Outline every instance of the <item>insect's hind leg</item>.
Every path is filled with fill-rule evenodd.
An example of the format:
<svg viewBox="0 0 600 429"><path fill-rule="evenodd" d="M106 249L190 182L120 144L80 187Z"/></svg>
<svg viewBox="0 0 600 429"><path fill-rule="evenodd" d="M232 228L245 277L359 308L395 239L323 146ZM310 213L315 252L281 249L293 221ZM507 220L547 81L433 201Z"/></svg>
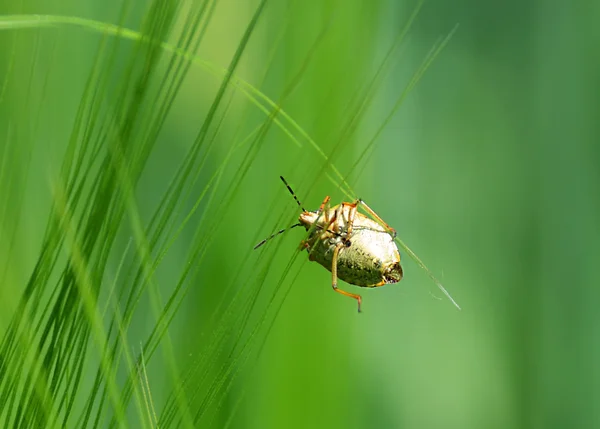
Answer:
<svg viewBox="0 0 600 429"><path fill-rule="evenodd" d="M361 303L362 299L360 295L347 292L338 288L337 285L337 265L338 257L340 249L345 245L341 242L336 245L334 251L332 261L332 270L331 268L332 276L332 287L334 291L343 295L356 299L358 303L358 312L361 313Z"/></svg>
<svg viewBox="0 0 600 429"><path fill-rule="evenodd" d="M353 204L358 208L359 204L383 227L389 231L393 238L395 238L397 234L395 229L390 226L374 211L361 199L357 199ZM356 210L353 211L356 212Z"/></svg>

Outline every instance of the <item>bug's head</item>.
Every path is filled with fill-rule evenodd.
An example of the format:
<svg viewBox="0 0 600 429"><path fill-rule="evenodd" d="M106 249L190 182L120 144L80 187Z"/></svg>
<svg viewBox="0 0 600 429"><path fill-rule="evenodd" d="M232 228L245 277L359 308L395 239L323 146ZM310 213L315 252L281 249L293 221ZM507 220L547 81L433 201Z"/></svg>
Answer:
<svg viewBox="0 0 600 429"><path fill-rule="evenodd" d="M387 284L396 283L400 281L403 277L403 271L399 261L391 264L387 266L384 272L383 276Z"/></svg>
<svg viewBox="0 0 600 429"><path fill-rule="evenodd" d="M307 230L317 221L318 217L318 212L313 212L304 210L300 215L299 217L299 221Z"/></svg>
<svg viewBox="0 0 600 429"><path fill-rule="evenodd" d="M299 221L300 225L304 226L307 230L317 221L319 212L317 211L314 212L308 211L303 207L298 198L294 192L291 187L281 175L280 178L287 188L290 193L293 197L299 207L301 208L302 212L299 217Z"/></svg>

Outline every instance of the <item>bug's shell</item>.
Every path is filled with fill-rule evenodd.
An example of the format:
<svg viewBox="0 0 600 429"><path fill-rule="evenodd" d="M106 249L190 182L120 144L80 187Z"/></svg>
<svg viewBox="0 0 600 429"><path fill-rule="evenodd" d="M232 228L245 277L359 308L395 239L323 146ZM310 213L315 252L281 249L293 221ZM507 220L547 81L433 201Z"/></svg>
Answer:
<svg viewBox="0 0 600 429"><path fill-rule="evenodd" d="M375 221L357 212L353 222L352 234L348 237L350 244L341 248L339 252L337 266L337 277L348 283L363 287L375 287L400 281L403 275L398 248L389 232ZM330 232L324 232L322 228L315 228L304 243L309 253L309 259L317 262L331 272L333 254L336 246L347 234L346 222L348 218L348 207L343 207L341 211L341 219L338 219L338 229L336 233ZM307 229L317 220L317 212L305 212L300 215L300 220ZM317 223L324 228L324 218L322 214ZM337 207L332 207L329 213L330 219L334 214ZM328 231L332 231L331 227Z"/></svg>

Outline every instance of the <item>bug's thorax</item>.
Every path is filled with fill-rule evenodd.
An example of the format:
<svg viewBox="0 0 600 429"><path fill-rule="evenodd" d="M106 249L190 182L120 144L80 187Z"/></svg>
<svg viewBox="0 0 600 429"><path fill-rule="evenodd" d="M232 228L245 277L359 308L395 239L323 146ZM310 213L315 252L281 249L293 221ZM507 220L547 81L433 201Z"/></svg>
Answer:
<svg viewBox="0 0 600 429"><path fill-rule="evenodd" d="M341 207L338 205L330 208L324 212L316 211L303 211L299 217L299 221L308 231L315 223L321 228L328 226L327 230L338 232L346 228L350 213L350 206L342 203ZM366 217L363 214L357 213L355 220Z"/></svg>
<svg viewBox="0 0 600 429"><path fill-rule="evenodd" d="M325 229L326 225L328 230L333 231L336 225L340 226L339 220L336 220L336 222L332 222L327 226L327 219L330 219L331 219L331 215L326 217L324 213L320 213L317 211L305 211L300 214L299 218L299 222L308 230L315 225L320 229Z"/></svg>

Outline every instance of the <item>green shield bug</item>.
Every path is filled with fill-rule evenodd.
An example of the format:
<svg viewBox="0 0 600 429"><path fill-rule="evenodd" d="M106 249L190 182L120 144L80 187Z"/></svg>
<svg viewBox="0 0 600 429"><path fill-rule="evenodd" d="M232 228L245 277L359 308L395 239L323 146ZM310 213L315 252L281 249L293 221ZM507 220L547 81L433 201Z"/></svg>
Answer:
<svg viewBox="0 0 600 429"><path fill-rule="evenodd" d="M283 229L263 240L253 248L256 249L275 236L295 227L302 226L308 231L308 237L301 242L301 247L309 252L309 260L317 262L332 273L332 286L334 291L357 300L359 313L361 310L361 296L338 288L338 279L360 287L376 287L399 282L403 276L398 247L394 241L396 231L385 223L363 200L359 199L351 203L346 202L330 207L330 196L326 197L317 211L309 211L305 210L288 183L279 176L302 210L297 223L288 228ZM374 218L372 219L357 211L360 206Z"/></svg>

